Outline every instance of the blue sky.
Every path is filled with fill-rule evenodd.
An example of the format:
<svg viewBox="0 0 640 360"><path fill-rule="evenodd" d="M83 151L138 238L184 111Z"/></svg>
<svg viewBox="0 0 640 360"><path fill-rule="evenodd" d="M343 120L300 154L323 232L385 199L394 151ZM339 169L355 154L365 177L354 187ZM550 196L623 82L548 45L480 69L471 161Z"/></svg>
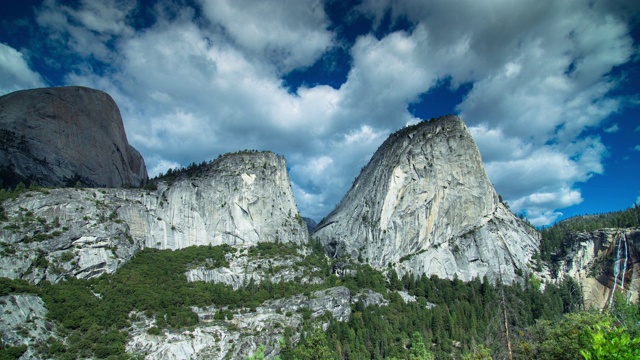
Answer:
<svg viewBox="0 0 640 360"><path fill-rule="evenodd" d="M624 209L640 200L640 73L639 68L640 2L579 0L553 1L418 1L365 0L361 1L241 0L131 0L37 1L5 2L0 19L0 95L29 87L82 85L108 91L120 107L130 143L144 155L151 176L170 168L216 158L219 154L245 149L271 150L286 157L301 214L320 220L336 205L376 149L389 134L408 124L451 113L458 114L468 126L481 151L489 178L515 213L523 212L535 225L546 225L568 216Z"/></svg>

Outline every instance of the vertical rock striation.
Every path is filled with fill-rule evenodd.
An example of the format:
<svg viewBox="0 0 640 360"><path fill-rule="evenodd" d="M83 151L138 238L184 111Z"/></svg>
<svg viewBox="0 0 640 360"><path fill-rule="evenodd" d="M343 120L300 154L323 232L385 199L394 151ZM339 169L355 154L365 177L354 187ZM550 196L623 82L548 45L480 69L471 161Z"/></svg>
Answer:
<svg viewBox="0 0 640 360"><path fill-rule="evenodd" d="M337 207L318 225L313 234L320 239L332 256L350 256L380 269L391 266L401 273L436 275L445 278L457 277L466 281L487 275L491 279L497 279L501 272L505 282L515 281L520 271L528 272L527 263L539 246L539 233L520 221L502 204L487 177L476 145L463 122L455 116L451 115L407 127L391 135L380 147L355 181L352 187Z"/></svg>
<svg viewBox="0 0 640 360"><path fill-rule="evenodd" d="M142 240L146 246L167 249L177 249L195 245L228 245L242 247L252 246L260 242L306 243L308 238L306 226L298 212L284 158L271 152L241 152L225 155L210 164L204 173L196 177L183 177L172 183L161 182L154 196L145 199L143 207L123 207L118 210L118 215L130 224L132 238Z"/></svg>
<svg viewBox="0 0 640 360"><path fill-rule="evenodd" d="M569 232L565 242L566 254L557 261L557 274L545 274L549 277L547 281L561 280L567 278L571 278L578 283L583 294L585 308L591 308L606 309L611 305L614 289L621 291L627 300L637 302L640 298L640 229L636 228L609 228L588 232Z"/></svg>
<svg viewBox="0 0 640 360"><path fill-rule="evenodd" d="M157 190L137 189L55 189L28 193L2 204L8 219L0 221L0 277L21 278L36 282L46 279L55 283L65 277L89 278L113 272L142 248L177 249L199 245L229 245L240 248L247 248L261 242L278 242L302 245L308 242L307 227L298 212L284 158L270 152L243 152L223 156L207 166L203 173L193 178L183 174L170 181L160 181Z"/></svg>
<svg viewBox="0 0 640 360"><path fill-rule="evenodd" d="M147 181L147 172L142 156L128 143L119 109L111 97L104 92L84 87L72 86L68 87L34 89L14 92L0 97L0 163L0 187L13 187L21 181L26 183L35 182L43 186L70 186L79 181L87 186L107 187L140 186Z"/></svg>

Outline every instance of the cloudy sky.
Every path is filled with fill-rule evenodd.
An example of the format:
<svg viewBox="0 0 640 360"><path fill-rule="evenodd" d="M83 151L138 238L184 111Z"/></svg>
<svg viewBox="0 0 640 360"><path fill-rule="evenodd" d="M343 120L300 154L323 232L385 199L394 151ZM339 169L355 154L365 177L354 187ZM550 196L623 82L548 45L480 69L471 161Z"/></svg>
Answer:
<svg viewBox="0 0 640 360"><path fill-rule="evenodd" d="M544 225L571 215L625 209L640 199L640 52L640 2L632 0L488 1L365 0L361 1L245 0L43 0L6 1L0 15L0 95L21 89L47 86L82 85L104 90L113 96L121 110L130 143L144 155L151 177L172 167L214 159L220 154L245 149L271 150L286 157L301 214L319 220L336 205L376 149L389 134L406 125L450 113L458 114L466 123L479 146L490 180L516 213L524 212L535 225Z"/></svg>

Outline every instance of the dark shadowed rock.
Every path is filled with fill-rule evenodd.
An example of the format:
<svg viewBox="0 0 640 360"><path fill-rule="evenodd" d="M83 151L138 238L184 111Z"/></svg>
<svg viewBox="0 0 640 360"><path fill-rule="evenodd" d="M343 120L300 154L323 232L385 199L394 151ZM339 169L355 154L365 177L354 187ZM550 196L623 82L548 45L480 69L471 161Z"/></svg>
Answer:
<svg viewBox="0 0 640 360"><path fill-rule="evenodd" d="M70 186L79 181L86 186L101 186L114 187L143 185L148 177L143 158L128 142L119 110L113 99L105 92L83 87L72 87L47 88L19 91L0 97L0 187L15 187L21 180L27 184L33 182L45 186Z"/></svg>
<svg viewBox="0 0 640 360"><path fill-rule="evenodd" d="M317 222L311 218L303 217L303 219L306 225L309 232L310 233L314 230L317 225Z"/></svg>

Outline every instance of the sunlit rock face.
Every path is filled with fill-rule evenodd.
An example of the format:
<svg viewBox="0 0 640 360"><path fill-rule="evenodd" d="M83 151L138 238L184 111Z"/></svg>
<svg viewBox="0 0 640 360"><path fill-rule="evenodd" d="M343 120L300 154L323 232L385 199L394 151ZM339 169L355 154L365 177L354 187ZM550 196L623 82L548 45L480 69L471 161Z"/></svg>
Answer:
<svg viewBox="0 0 640 360"><path fill-rule="evenodd" d="M500 201L485 172L479 151L464 123L458 117L450 115L407 127L391 135L380 147L355 181L352 187L340 203L315 229L313 235L321 240L330 255L351 257L367 263L379 269L394 268L401 274L406 273L434 275L444 278L457 277L466 281L485 276L493 280L502 276L504 282L512 281L528 271L528 262L539 246L539 236L536 231L516 218Z"/></svg>
<svg viewBox="0 0 640 360"><path fill-rule="evenodd" d="M34 182L42 186L52 186L56 187L73 185L78 181L86 186L108 187L141 186L147 181L147 172L142 155L128 143L119 109L113 99L105 92L83 87L72 86L68 87L46 88L18 91L0 97L0 175L0 187L15 187L21 180L27 184Z"/></svg>
<svg viewBox="0 0 640 360"><path fill-rule="evenodd" d="M316 320L328 314L335 320L344 322L350 319L352 305L359 302L366 306L387 306L388 302L382 294L367 289L354 295L344 285L314 292L306 296L301 294L291 297L267 301L253 310L244 309L236 311L232 319L224 320L214 320L214 313L219 310L214 307L192 309L199 315L200 325L192 330L173 331L165 330L159 335L151 335L146 331L155 325L155 320L146 319L141 313L139 321L133 323L131 338L126 347L126 352L152 360L191 359L245 359L258 350L258 346L263 345L266 359L274 359L279 353L281 349L280 339L284 337L285 328L293 328L292 342L298 343L304 320L300 310L309 310L311 320ZM318 321L325 330L329 323L327 318Z"/></svg>
<svg viewBox="0 0 640 360"><path fill-rule="evenodd" d="M65 277L89 278L113 272L142 248L177 249L198 245L229 245L240 248L253 246L260 242L279 242L300 245L308 243L308 235L306 225L298 213L284 158L269 152L244 152L226 155L207 165L201 174L192 178L183 174L170 181L160 181L157 190L133 189L55 189L29 193L3 203L7 219L0 222L0 277L21 278L36 282L46 279L55 283Z"/></svg>
<svg viewBox="0 0 640 360"><path fill-rule="evenodd" d="M567 234L567 239L565 243L567 254L557 262L557 274L552 274L551 279L561 280L569 277L577 282L583 294L584 304L587 308L607 309L612 303L612 295L614 291L622 293L625 299L636 302L640 299L640 229L634 228L625 229L611 228L588 232L572 232Z"/></svg>

